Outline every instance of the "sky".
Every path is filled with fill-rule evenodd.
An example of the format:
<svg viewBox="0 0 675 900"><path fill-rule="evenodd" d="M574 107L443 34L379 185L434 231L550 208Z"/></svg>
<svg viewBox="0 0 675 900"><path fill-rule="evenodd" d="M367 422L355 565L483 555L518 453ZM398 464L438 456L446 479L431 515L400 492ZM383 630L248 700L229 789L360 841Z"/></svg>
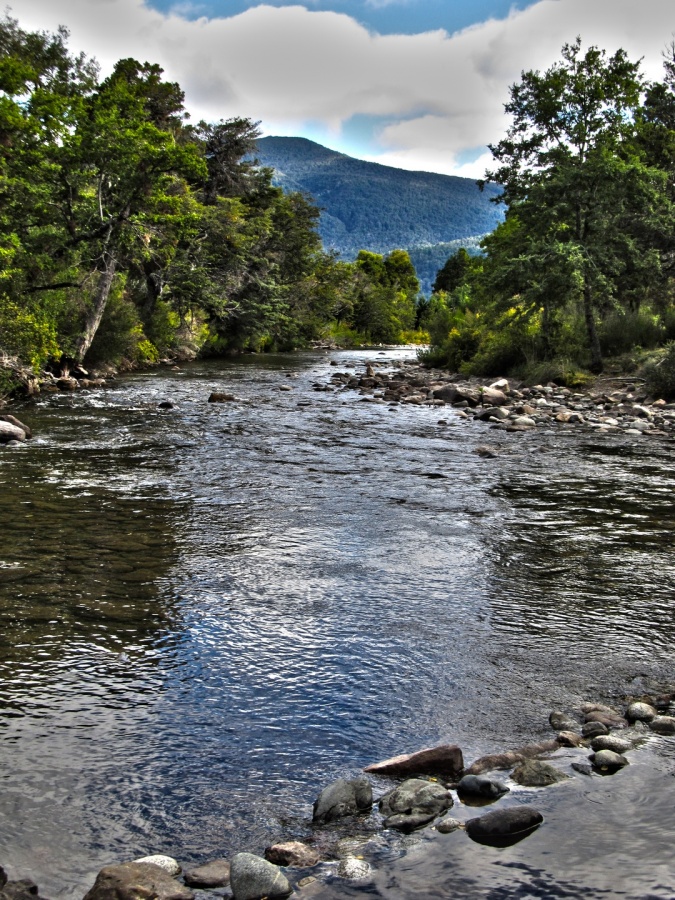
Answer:
<svg viewBox="0 0 675 900"><path fill-rule="evenodd" d="M479 178L492 163L487 144L499 141L509 124L503 106L523 70L545 70L559 58L562 45L581 35L584 47L594 44L612 53L622 46L632 59L642 59L644 74L653 79L662 77L662 52L675 34L675 0L394 0L178 0L9 0L10 12L28 30L53 30L62 23L71 31L70 47L96 57L105 75L118 59L130 56L162 65L168 79L181 83L192 120L215 121L241 115L259 121L262 134L305 137L352 156L402 168Z"/></svg>

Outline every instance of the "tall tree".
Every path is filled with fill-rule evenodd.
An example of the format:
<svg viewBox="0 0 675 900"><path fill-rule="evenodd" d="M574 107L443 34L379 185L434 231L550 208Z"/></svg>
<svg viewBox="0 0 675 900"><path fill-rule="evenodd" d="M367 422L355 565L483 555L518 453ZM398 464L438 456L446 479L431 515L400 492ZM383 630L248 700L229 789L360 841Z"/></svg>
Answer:
<svg viewBox="0 0 675 900"><path fill-rule="evenodd" d="M599 312L611 307L619 297L623 278L650 279L659 261L653 254L647 254L633 225L655 216L662 196L663 174L645 165L634 150L635 119L644 85L637 63L631 62L622 49L610 57L594 46L583 53L580 39L562 48L562 60L545 72L524 72L519 83L511 87L511 98L505 109L513 118L505 139L490 148L500 166L485 177L502 185L509 216L516 215L529 240L528 256L535 270L545 272L545 258L555 256L565 283L558 295L564 299L575 292L582 306L592 369L599 372L603 365L596 320ZM546 318L553 318L550 294L546 304L543 290L541 296ZM519 274L528 281L525 264Z"/></svg>

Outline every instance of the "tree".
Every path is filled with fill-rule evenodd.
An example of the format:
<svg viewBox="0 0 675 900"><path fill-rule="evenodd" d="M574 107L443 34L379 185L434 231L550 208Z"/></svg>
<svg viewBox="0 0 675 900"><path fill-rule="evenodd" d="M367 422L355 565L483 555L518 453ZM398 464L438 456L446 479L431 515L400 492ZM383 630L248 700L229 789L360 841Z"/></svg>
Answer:
<svg viewBox="0 0 675 900"><path fill-rule="evenodd" d="M592 370L601 371L603 362L595 317L619 301L622 283L649 283L658 269L658 256L645 252L644 227L658 217L664 185L663 173L646 165L635 150L635 120L644 84L637 64L630 61L622 49L608 59L603 51L591 46L583 55L579 39L562 48L562 60L545 72L524 72L520 83L513 86L506 110L513 118L505 139L490 148L500 166L485 177L504 186L503 200L508 204L507 219L516 215L528 241L527 255L520 258L519 280L531 288L537 284L538 273L547 273L547 259L554 259L563 280L562 289L550 296L550 279L544 279L539 293L547 320L552 321L556 305L575 294L582 307Z"/></svg>
<svg viewBox="0 0 675 900"><path fill-rule="evenodd" d="M464 247L457 249L456 253L449 257L443 266L437 273L433 286L433 293L438 293L442 291L450 293L462 283L467 275L471 267L471 258Z"/></svg>

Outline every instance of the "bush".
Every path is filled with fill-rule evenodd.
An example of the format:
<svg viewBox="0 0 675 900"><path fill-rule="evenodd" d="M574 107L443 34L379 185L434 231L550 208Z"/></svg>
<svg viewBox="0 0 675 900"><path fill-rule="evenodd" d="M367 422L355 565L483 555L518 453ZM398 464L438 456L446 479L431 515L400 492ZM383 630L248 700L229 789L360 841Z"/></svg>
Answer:
<svg viewBox="0 0 675 900"><path fill-rule="evenodd" d="M675 400L675 342L672 342L658 354L657 358L647 363L643 370L643 374L646 380L650 393L656 397L667 400Z"/></svg>
<svg viewBox="0 0 675 900"><path fill-rule="evenodd" d="M105 363L117 364L123 359L137 360L139 343L144 339L142 328L136 307L130 300L119 294L111 294L102 319L86 358L87 364L94 365Z"/></svg>
<svg viewBox="0 0 675 900"><path fill-rule="evenodd" d="M616 310L609 314L601 323L598 330L598 334L603 355L614 356L626 353L636 347L650 349L658 346L663 340L665 336L665 328L658 316L653 314L649 309L641 309L635 312Z"/></svg>

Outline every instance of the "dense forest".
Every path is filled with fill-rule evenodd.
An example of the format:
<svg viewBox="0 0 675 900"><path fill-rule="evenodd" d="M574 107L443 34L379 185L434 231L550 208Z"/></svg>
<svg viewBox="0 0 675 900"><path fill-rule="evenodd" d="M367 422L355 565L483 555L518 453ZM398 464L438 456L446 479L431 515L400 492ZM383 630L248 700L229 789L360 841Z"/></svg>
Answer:
<svg viewBox="0 0 675 900"><path fill-rule="evenodd" d="M527 71L513 88L505 111L512 118L506 137L491 148L497 167L485 177L503 187L507 209L505 221L481 242L482 255L470 255L460 248L441 269L422 317L434 344L425 360L470 374L488 375L515 372L536 380L554 379L569 383L583 379L583 371L602 372L607 357L619 358L622 367L630 371L646 350L666 345L646 369L656 391L675 396L675 49L672 44L664 53L665 73L662 82L646 83L638 64L620 50L612 56L593 46L584 53L579 40L563 47L561 60L544 73Z"/></svg>
<svg viewBox="0 0 675 900"><path fill-rule="evenodd" d="M350 264L323 250L317 228L319 211L306 196L272 185L272 171L255 161L257 124L247 119L189 124L180 85L164 80L159 66L130 59L119 60L110 76L100 81L96 62L68 50L66 33L26 33L9 16L0 22L0 347L5 391L15 372L51 366L63 373L103 362L152 363L163 357L304 346L310 341L336 333L342 341L397 341L414 323L419 284L407 253L397 250L385 256L364 251Z"/></svg>
<svg viewBox="0 0 675 900"><path fill-rule="evenodd" d="M360 249L349 262L324 249L318 228L321 213L308 194L275 185L273 170L257 159L258 125L247 118L190 124L180 85L165 80L159 66L123 58L102 81L95 61L68 50L67 33L28 33L7 15L0 25L0 395L10 390L16 374L48 368L63 373L107 362L137 364L246 350L291 349L325 338L343 345L431 340L423 361L469 375L517 373L525 378L573 383L617 356L628 370L652 350L650 377L664 395L675 394L675 46L667 49L663 81L650 84L622 50L609 57L595 46L582 53L580 40L563 48L561 60L545 72L524 72L505 109L512 121L505 138L491 148L497 165L483 184L497 227L479 243L447 244L429 299L422 296L415 268L407 250ZM304 141L325 166L336 154Z"/></svg>
<svg viewBox="0 0 675 900"><path fill-rule="evenodd" d="M350 260L364 247L382 254L394 248L405 248L413 260L423 291L428 294L437 271L454 249L451 244L491 232L503 218L503 207L489 201L501 192L497 186L489 184L482 193L473 179L431 173L407 171L352 158L303 138L265 137L258 141L257 154L262 163L274 169L273 182L285 189L309 194L321 208L319 231L325 247L336 251L344 258Z"/></svg>

